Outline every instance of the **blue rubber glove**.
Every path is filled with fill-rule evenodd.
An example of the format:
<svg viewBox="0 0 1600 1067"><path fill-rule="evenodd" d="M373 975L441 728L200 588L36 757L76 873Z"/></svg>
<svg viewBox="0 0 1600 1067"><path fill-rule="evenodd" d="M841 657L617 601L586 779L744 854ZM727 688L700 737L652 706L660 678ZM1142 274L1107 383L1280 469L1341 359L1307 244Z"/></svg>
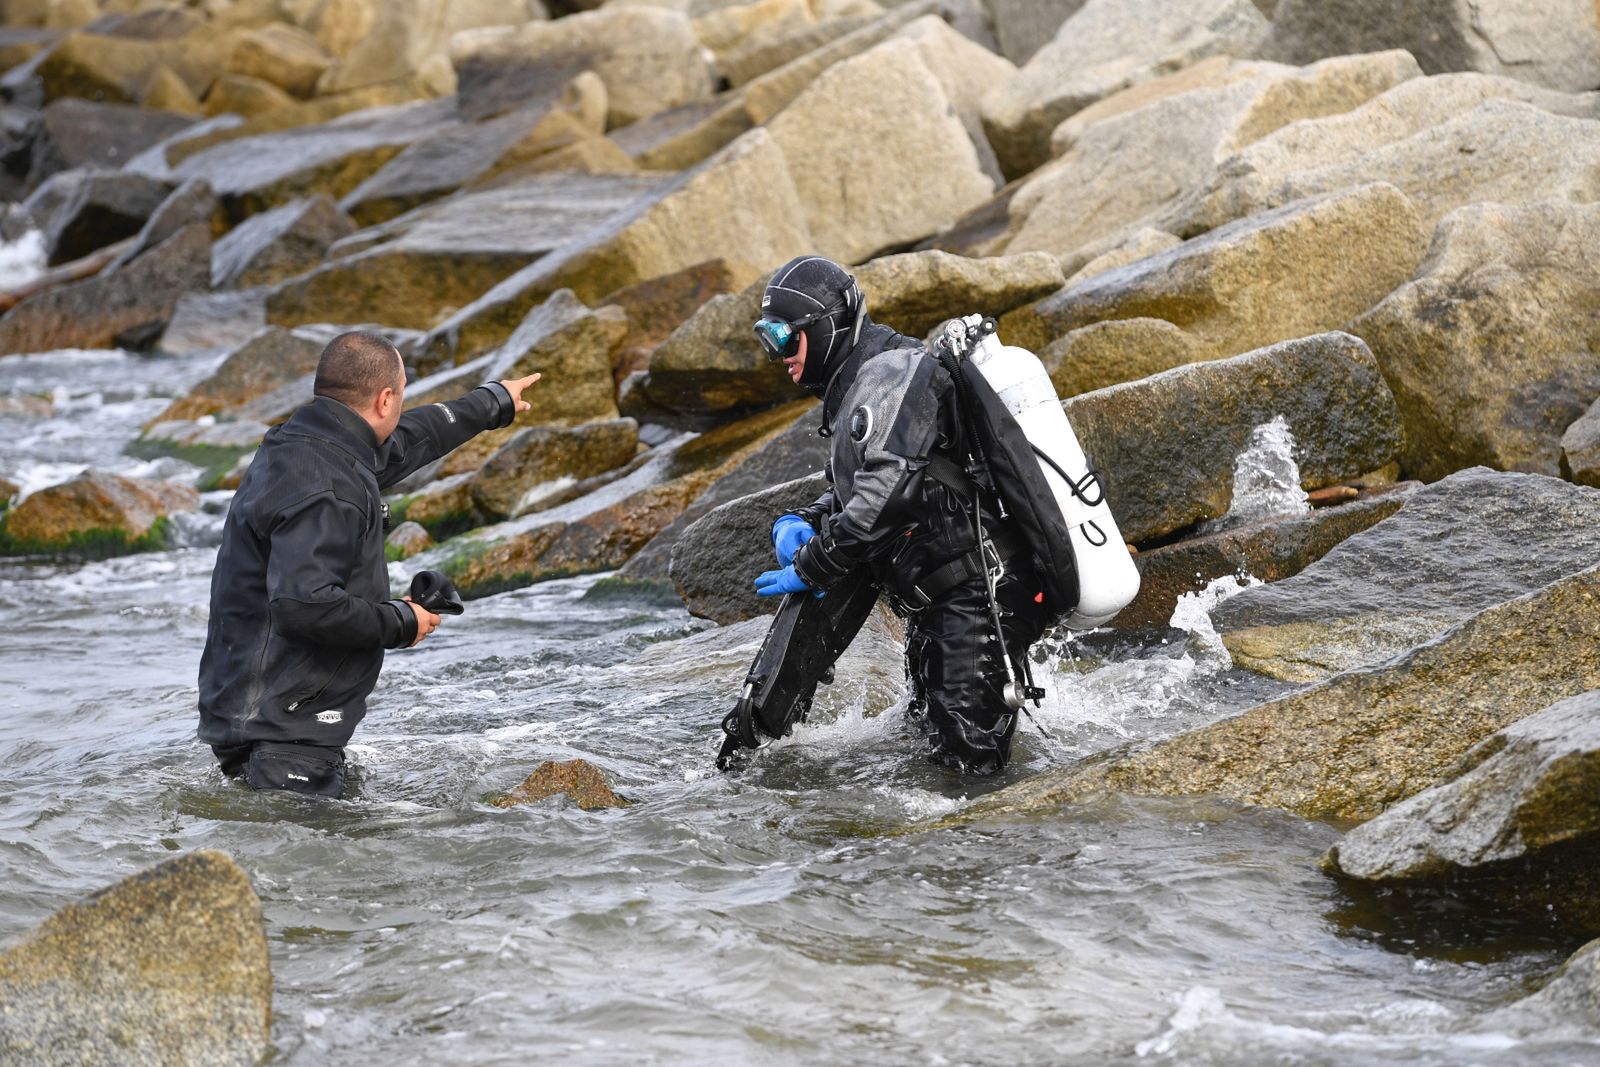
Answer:
<svg viewBox="0 0 1600 1067"><path fill-rule="evenodd" d="M780 517L772 526L772 537L780 567L789 567L800 547L816 535L816 531L808 522L796 515L787 514Z"/></svg>
<svg viewBox="0 0 1600 1067"><path fill-rule="evenodd" d="M791 564L780 570L767 571L758 576L755 582L755 588L759 596L771 596L810 591L810 587L800 578ZM819 590L818 597L822 595Z"/></svg>

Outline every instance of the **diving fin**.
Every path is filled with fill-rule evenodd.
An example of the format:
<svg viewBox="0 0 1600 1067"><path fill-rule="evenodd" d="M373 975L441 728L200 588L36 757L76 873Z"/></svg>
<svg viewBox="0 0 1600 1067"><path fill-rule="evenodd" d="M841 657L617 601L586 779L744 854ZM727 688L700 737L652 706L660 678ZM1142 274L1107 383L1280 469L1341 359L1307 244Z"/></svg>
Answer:
<svg viewBox="0 0 1600 1067"><path fill-rule="evenodd" d="M717 759L718 770L727 770L735 753L742 749L757 749L767 741L789 735L795 722L805 720L818 684L832 681L832 666L858 633L877 600L879 591L865 566L850 573L819 598L809 591L785 595L748 673L734 710L722 720L725 738Z"/></svg>

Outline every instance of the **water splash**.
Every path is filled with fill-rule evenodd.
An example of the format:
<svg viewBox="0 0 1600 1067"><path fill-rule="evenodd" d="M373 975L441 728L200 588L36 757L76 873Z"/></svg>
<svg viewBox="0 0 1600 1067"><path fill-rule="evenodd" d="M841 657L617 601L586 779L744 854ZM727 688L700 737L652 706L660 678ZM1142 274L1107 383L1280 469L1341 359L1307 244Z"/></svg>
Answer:
<svg viewBox="0 0 1600 1067"><path fill-rule="evenodd" d="M26 233L16 241L0 242L0 290L9 290L28 283L43 274L47 266L48 252L43 233L35 230Z"/></svg>
<svg viewBox="0 0 1600 1067"><path fill-rule="evenodd" d="M1203 527L1206 533L1272 517L1296 517L1308 514L1311 509L1301 483L1300 469L1294 456L1295 440L1287 419L1281 415L1254 428L1248 443L1235 460L1232 500L1227 514Z"/></svg>

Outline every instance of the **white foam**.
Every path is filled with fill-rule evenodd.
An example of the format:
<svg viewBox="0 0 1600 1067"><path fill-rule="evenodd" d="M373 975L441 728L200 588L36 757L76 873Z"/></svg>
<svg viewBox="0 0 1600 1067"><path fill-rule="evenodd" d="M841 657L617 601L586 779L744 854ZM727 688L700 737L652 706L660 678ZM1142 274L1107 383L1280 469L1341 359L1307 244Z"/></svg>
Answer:
<svg viewBox="0 0 1600 1067"><path fill-rule="evenodd" d="M16 241L0 242L0 290L14 289L31 281L43 274L47 266L48 254L44 234L35 230L26 233Z"/></svg>
<svg viewBox="0 0 1600 1067"><path fill-rule="evenodd" d="M1296 443L1288 421L1281 414L1270 421L1255 427L1245 448L1237 457L1234 464L1232 498L1228 512L1214 522L1203 525L1202 530L1215 530L1275 517L1298 517L1311 513L1307 495L1301 487L1301 474L1294 454Z"/></svg>

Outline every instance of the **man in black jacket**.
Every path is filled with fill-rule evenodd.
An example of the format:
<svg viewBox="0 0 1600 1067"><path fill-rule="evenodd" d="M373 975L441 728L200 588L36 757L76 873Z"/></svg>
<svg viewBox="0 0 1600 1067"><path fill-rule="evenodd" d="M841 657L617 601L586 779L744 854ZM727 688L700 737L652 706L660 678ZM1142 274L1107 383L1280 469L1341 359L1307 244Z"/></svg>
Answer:
<svg viewBox="0 0 1600 1067"><path fill-rule="evenodd" d="M210 744L226 775L243 776L251 787L338 797L344 785L344 748L366 712L366 699L376 684L386 650L417 644L439 624L440 617L406 599L391 599L385 554L385 489L483 431L509 425L517 412L530 409L520 396L540 375L484 385L456 400L402 413L405 372L400 354L389 341L373 333L349 332L332 339L320 356L312 401L267 434L229 508L212 580L208 635L199 670L199 739Z"/></svg>
<svg viewBox="0 0 1600 1067"><path fill-rule="evenodd" d="M930 738L934 762L975 774L996 774L1009 761L1017 711L1005 699L1006 669L994 631L972 489L960 466L960 429L951 377L921 342L870 320L854 278L830 260L807 255L780 267L766 287L756 334L770 358L782 360L794 381L823 399L822 433L833 441L826 473L832 487L813 504L778 518L771 532L781 569L765 572L755 582L761 596L827 588L864 567L908 619L907 670L912 692L910 709ZM1021 659L1051 618L1028 547L985 503L980 521L1005 569L996 591L1005 645L1021 678Z"/></svg>

